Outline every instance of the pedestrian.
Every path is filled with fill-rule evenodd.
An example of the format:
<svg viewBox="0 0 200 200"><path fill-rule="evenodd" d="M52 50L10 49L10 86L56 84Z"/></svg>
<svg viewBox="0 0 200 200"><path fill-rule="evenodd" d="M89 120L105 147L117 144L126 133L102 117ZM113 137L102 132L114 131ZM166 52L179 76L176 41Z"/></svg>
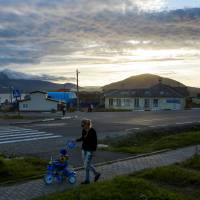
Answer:
<svg viewBox="0 0 200 200"><path fill-rule="evenodd" d="M90 106L90 111L92 112L94 107L92 103Z"/></svg>
<svg viewBox="0 0 200 200"><path fill-rule="evenodd" d="M89 104L88 107L88 112L91 112L91 108Z"/></svg>
<svg viewBox="0 0 200 200"><path fill-rule="evenodd" d="M98 181L99 178L101 174L98 172L96 170L92 164L92 159L94 156L94 152L96 151L97 147L97 135L95 130L92 126L92 124L91 120L87 119L83 119L81 123L82 131L82 137L76 140L78 142L82 141L82 156L84 164L85 170L85 180L81 183L84 184L89 184L90 182L90 172L91 170L94 174L94 182Z"/></svg>
<svg viewBox="0 0 200 200"><path fill-rule="evenodd" d="M66 108L64 104L62 106L62 112L63 118L65 116L66 112Z"/></svg>

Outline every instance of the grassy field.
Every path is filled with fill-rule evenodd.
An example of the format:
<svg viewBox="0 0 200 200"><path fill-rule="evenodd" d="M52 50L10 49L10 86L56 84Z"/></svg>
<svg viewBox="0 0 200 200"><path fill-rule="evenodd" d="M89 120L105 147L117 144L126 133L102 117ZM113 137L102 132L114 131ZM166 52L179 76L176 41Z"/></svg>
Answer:
<svg viewBox="0 0 200 200"><path fill-rule="evenodd" d="M14 182L21 181L24 179L29 178L35 176L35 177L40 176L45 172L43 171L47 168L46 167L47 162L39 158L29 157L28 158L18 157L8 158L2 155L0 155L0 182L1 184L7 182L5 183L10 183Z"/></svg>
<svg viewBox="0 0 200 200"><path fill-rule="evenodd" d="M52 195L45 197L37 198L37 200L68 200L66 199L75 200L105 200L103 199L110 200L171 200L200 200L200 171L196 169L200 169L200 156L196 156L191 159L185 162L180 164L163 167L152 169L148 169L128 176L118 177L111 180L97 183L86 186L80 186L76 188L60 193L55 193Z"/></svg>
<svg viewBox="0 0 200 200"><path fill-rule="evenodd" d="M102 141L104 144L108 144L109 146L108 148L104 148L104 150L119 152L131 153L135 154L142 153L146 153L159 150L166 149L174 149L187 146L200 144L200 127L198 126L185 131L178 131L176 130L167 132L163 131L164 132L158 131L140 132L136 134L129 134L128 136L121 138L113 139L109 139Z"/></svg>

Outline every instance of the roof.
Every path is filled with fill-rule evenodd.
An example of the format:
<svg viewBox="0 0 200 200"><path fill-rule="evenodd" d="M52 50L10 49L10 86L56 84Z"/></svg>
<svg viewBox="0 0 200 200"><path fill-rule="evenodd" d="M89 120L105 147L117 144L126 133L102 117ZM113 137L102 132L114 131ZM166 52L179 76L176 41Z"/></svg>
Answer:
<svg viewBox="0 0 200 200"><path fill-rule="evenodd" d="M44 100L51 101L59 103L66 103L64 101L60 101L48 98L47 98ZM30 97L29 99L18 100L20 101L17 102L22 102L31 101Z"/></svg>
<svg viewBox="0 0 200 200"><path fill-rule="evenodd" d="M105 97L136 97L153 98L157 97L164 98L183 98L187 96L186 92L183 92L183 90L179 90L178 88L174 88L170 86L160 83L148 88L144 89L140 89L122 90L115 90L109 91L105 93L104 94Z"/></svg>
<svg viewBox="0 0 200 200"><path fill-rule="evenodd" d="M30 92L30 94L39 93L44 94L48 94L46 92L42 91L32 91L34 92Z"/></svg>

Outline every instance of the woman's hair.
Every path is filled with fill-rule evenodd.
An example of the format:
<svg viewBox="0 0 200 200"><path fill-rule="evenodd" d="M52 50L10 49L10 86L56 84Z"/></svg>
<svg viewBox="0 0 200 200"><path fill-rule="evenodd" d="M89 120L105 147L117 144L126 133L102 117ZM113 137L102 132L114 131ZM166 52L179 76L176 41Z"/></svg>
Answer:
<svg viewBox="0 0 200 200"><path fill-rule="evenodd" d="M83 125L87 125L89 129L90 128L92 127L92 123L90 119L83 119L81 123Z"/></svg>

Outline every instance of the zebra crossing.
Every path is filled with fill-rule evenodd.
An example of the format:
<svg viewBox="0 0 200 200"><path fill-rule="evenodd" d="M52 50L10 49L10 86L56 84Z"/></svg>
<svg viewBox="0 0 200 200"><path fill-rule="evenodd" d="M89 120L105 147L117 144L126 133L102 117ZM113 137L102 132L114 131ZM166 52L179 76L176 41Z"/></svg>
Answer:
<svg viewBox="0 0 200 200"><path fill-rule="evenodd" d="M62 137L62 135L55 135L51 133L43 132L45 131L40 131L32 129L17 127L10 126L6 126L2 127L1 125L0 130L0 145L3 144L15 143L32 141L49 139L53 139Z"/></svg>

